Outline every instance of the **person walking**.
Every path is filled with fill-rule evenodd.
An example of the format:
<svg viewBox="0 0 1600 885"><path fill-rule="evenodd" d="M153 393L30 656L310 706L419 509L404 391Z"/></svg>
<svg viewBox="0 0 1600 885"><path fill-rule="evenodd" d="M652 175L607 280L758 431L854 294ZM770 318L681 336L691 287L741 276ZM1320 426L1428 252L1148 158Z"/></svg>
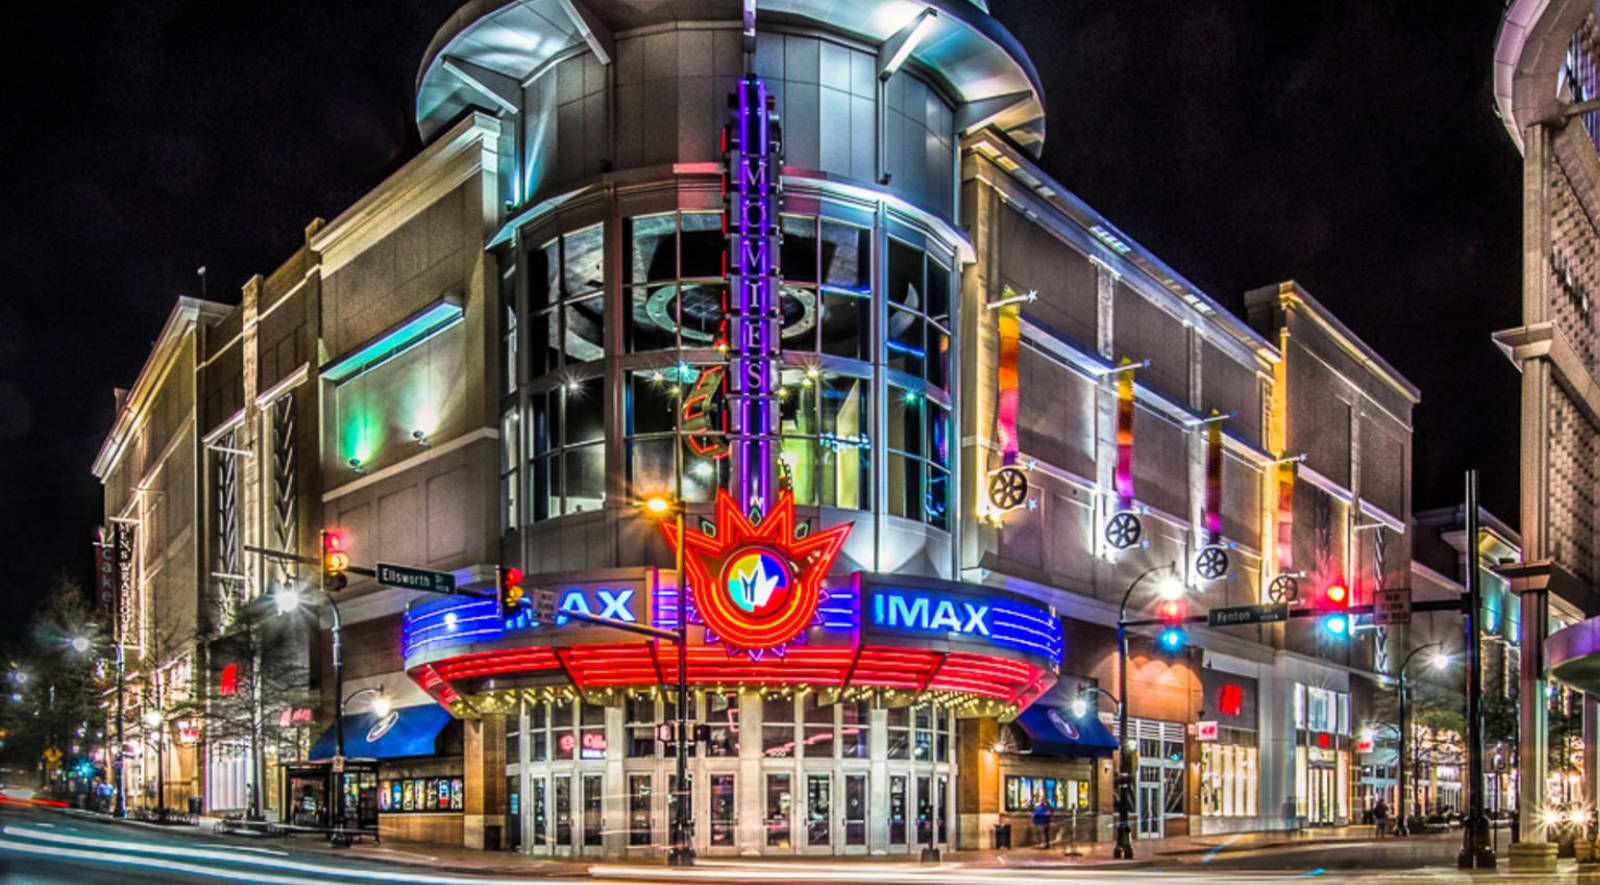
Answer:
<svg viewBox="0 0 1600 885"><path fill-rule="evenodd" d="M1387 805L1384 799L1380 797L1377 803L1373 809L1373 816L1376 823L1376 838L1382 838L1386 835L1387 829L1387 821L1389 810Z"/></svg>
<svg viewBox="0 0 1600 885"><path fill-rule="evenodd" d="M1035 845L1042 848L1049 848L1051 839L1050 829L1052 814L1052 810L1045 798L1040 796L1032 812L1032 822L1035 833Z"/></svg>

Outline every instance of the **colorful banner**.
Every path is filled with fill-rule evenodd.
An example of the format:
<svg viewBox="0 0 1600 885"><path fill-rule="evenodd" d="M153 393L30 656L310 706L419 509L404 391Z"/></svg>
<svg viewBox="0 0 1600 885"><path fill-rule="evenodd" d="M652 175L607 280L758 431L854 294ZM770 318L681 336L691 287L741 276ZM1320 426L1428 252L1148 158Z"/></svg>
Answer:
<svg viewBox="0 0 1600 885"><path fill-rule="evenodd" d="M1213 409L1212 419L1206 423L1207 443L1205 486L1205 524L1208 545L1219 545L1222 540L1222 519L1221 514L1223 453L1222 440L1222 422Z"/></svg>
<svg viewBox="0 0 1600 885"><path fill-rule="evenodd" d="M1132 508L1135 496L1132 464L1134 437L1133 428L1135 407L1134 402L1133 372L1131 367L1118 369L1117 378L1117 417L1116 432L1117 458L1115 472L1115 484L1118 497L1118 510L1125 511ZM1125 357L1122 365L1127 366L1129 362Z"/></svg>
<svg viewBox="0 0 1600 885"><path fill-rule="evenodd" d="M1013 303L1000 308L998 321L999 361L997 374L998 400L995 434L1002 450L1002 466L1013 466L1018 459L1019 441L1017 430L1017 417L1019 402L1019 380L1018 365L1020 346L1020 305ZM1008 285L1003 292L1003 298L1011 298L1016 295Z"/></svg>
<svg viewBox="0 0 1600 885"><path fill-rule="evenodd" d="M1276 527L1277 535L1277 569L1279 574L1286 574L1294 571L1292 542L1293 534L1293 494L1296 472L1296 460L1285 460L1276 465L1277 505Z"/></svg>

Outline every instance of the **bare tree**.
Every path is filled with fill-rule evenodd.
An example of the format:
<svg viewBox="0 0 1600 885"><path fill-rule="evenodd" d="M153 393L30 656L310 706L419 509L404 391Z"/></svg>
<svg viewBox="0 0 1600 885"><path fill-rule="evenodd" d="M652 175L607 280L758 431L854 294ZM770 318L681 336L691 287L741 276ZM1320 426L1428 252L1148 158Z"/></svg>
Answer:
<svg viewBox="0 0 1600 885"><path fill-rule="evenodd" d="M230 742L247 744L254 786L249 796L249 814L256 819L262 817L262 788L266 777L264 757L268 728L276 728L279 717L287 711L310 707L309 679L304 628L295 619L271 617L272 611L264 598L241 606L228 631L210 642L208 686L216 687L205 707L206 738L213 744Z"/></svg>

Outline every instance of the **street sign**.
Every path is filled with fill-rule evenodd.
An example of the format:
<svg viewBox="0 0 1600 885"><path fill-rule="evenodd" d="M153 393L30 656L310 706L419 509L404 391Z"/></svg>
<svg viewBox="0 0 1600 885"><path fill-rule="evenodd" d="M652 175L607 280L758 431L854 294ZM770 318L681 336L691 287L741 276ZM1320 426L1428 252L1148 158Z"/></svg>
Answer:
<svg viewBox="0 0 1600 885"><path fill-rule="evenodd" d="M549 623L554 620L557 609L557 593L554 589L536 588L531 591L529 598L535 619L543 623Z"/></svg>
<svg viewBox="0 0 1600 885"><path fill-rule="evenodd" d="M377 563L376 568L376 577L378 584L408 589L412 589L444 594L452 594L456 592L456 585L454 575L450 573L440 572L387 563Z"/></svg>
<svg viewBox="0 0 1600 885"><path fill-rule="evenodd" d="M46 767L52 769L58 767L63 757L62 751L58 747L50 746L42 754L46 763Z"/></svg>
<svg viewBox="0 0 1600 885"><path fill-rule="evenodd" d="M1372 623L1376 625L1402 625L1410 623L1412 611L1411 590L1407 588L1378 590L1373 601Z"/></svg>
<svg viewBox="0 0 1600 885"><path fill-rule="evenodd" d="M1279 603L1264 605L1251 605L1217 608L1211 609L1208 613L1208 626L1227 626L1284 621L1289 619L1289 608L1287 603Z"/></svg>
<svg viewBox="0 0 1600 885"><path fill-rule="evenodd" d="M336 755L332 757L331 768L333 774L343 774L345 767L345 757L340 755Z"/></svg>

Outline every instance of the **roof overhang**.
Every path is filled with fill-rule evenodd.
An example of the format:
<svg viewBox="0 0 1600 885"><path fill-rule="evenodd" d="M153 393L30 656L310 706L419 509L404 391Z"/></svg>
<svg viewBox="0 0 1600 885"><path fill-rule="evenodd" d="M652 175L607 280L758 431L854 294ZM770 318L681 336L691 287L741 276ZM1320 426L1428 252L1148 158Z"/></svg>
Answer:
<svg viewBox="0 0 1600 885"><path fill-rule="evenodd" d="M1594 0L1509 0L1495 42L1493 78L1494 99L1497 112L1519 151L1523 149L1523 130L1533 122L1559 117L1562 102L1557 94L1557 79L1572 32L1584 16L1595 9Z"/></svg>

